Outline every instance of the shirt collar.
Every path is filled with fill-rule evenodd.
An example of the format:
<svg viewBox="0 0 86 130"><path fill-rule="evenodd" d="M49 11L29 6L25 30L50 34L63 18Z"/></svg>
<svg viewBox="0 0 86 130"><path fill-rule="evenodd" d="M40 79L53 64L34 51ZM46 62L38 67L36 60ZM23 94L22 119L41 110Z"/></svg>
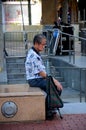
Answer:
<svg viewBox="0 0 86 130"><path fill-rule="evenodd" d="M34 51L39 55L41 54L33 47L32 46L33 51Z"/></svg>

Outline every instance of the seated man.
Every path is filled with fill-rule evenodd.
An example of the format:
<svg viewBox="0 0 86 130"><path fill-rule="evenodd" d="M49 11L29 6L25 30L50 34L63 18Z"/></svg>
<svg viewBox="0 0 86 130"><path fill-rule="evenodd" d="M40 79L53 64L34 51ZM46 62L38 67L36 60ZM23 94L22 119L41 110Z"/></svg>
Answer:
<svg viewBox="0 0 86 130"><path fill-rule="evenodd" d="M31 87L38 87L42 89L42 90L46 92L46 84L47 80L46 82L47 75L44 64L43 63L43 62L40 54L41 50L42 52L46 44L46 40L47 41L45 36L42 34L39 34L35 35L35 36L33 40L33 46L28 52L26 59L25 65L26 73L26 77L28 82ZM62 91L62 85L54 78L53 77L54 82L57 87L58 90L61 91Z"/></svg>

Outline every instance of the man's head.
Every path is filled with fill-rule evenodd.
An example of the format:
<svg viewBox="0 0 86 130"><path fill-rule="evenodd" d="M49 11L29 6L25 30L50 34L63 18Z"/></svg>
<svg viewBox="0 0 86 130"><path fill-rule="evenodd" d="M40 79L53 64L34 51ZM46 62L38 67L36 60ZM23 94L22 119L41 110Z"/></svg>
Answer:
<svg viewBox="0 0 86 130"><path fill-rule="evenodd" d="M44 48L46 44L46 40L47 41L45 36L42 34L38 34L34 36L33 43L34 47L38 52L43 51Z"/></svg>

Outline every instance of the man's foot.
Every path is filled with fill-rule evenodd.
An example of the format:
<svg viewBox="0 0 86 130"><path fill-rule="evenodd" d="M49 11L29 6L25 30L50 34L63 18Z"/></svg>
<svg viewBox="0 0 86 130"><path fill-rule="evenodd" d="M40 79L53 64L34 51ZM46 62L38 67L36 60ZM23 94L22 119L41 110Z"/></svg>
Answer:
<svg viewBox="0 0 86 130"><path fill-rule="evenodd" d="M57 108L53 108L55 109L52 109L52 112L54 115L57 114Z"/></svg>
<svg viewBox="0 0 86 130"><path fill-rule="evenodd" d="M49 110L49 111L46 112L46 118L47 120L51 120L55 117L54 116L53 112Z"/></svg>

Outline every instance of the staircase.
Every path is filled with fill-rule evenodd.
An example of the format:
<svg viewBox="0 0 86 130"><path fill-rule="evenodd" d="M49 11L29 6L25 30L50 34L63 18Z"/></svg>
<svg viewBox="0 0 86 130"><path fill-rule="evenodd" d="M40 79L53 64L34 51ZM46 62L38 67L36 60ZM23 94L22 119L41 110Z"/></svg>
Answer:
<svg viewBox="0 0 86 130"><path fill-rule="evenodd" d="M50 67L51 69L51 75L54 77L62 84L63 88L66 88L67 87L66 82L65 82L63 77L61 75L59 71L56 71L58 70L54 67L56 66L52 66Z"/></svg>
<svg viewBox="0 0 86 130"><path fill-rule="evenodd" d="M46 60L44 60L44 63L46 67L46 71L48 75L51 75L55 78L62 84L63 88L66 88L67 86L66 81L65 83L63 76L62 78L61 74L57 69L52 63L52 61Z"/></svg>
<svg viewBox="0 0 86 130"><path fill-rule="evenodd" d="M7 76L8 84L19 84L26 83L25 67L25 65L24 67L25 57L6 57L6 61L7 71ZM53 67L51 62L48 63L48 68L46 63L45 62L46 69L47 67L48 74L52 75L53 76L59 81L60 81L63 87L66 87L66 83L65 83L64 79L56 69L54 65Z"/></svg>
<svg viewBox="0 0 86 130"><path fill-rule="evenodd" d="M6 57L6 61L7 75L8 84L19 84L26 83L25 66L24 68L25 57Z"/></svg>
<svg viewBox="0 0 86 130"><path fill-rule="evenodd" d="M60 74L57 76L53 76L62 84L63 88L66 88L67 87L66 82L65 82L63 77L59 75L61 74L58 72Z"/></svg>

